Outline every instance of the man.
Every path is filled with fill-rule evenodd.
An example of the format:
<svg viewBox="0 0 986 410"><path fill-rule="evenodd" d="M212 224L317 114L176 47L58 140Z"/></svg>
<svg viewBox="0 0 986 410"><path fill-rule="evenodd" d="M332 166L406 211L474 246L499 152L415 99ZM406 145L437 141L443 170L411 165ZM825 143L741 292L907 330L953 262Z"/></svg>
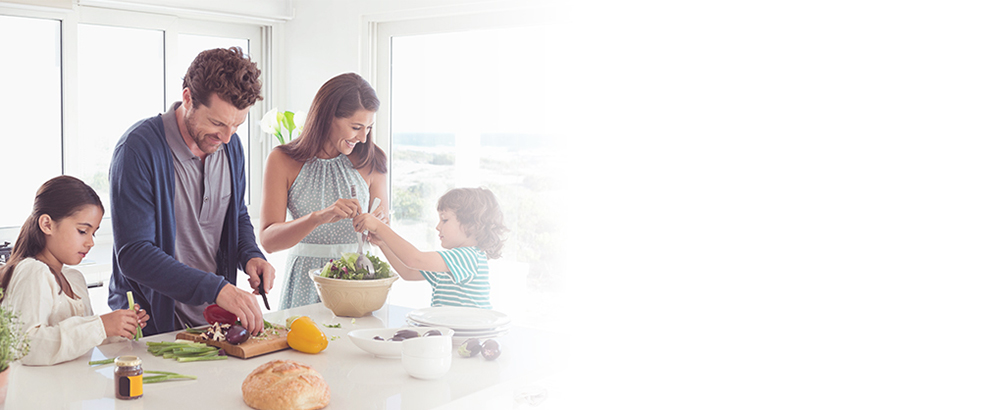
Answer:
<svg viewBox="0 0 986 410"><path fill-rule="evenodd" d="M255 334L263 330L263 317L255 296L235 286L237 269L242 269L248 276L250 286L257 290L261 283L268 292L274 279L274 270L256 244L252 225L244 201L246 159L236 130L246 119L250 107L260 98L259 68L238 48L205 50L198 55L186 72L181 101L174 103L166 113L139 121L124 133L114 151L110 167L111 207L114 241L113 270L109 287L109 304L114 310L128 306L127 292L132 291L135 302L149 311L150 319L143 332L150 335L206 323L201 313L208 304L215 303L236 315L248 331Z"/></svg>

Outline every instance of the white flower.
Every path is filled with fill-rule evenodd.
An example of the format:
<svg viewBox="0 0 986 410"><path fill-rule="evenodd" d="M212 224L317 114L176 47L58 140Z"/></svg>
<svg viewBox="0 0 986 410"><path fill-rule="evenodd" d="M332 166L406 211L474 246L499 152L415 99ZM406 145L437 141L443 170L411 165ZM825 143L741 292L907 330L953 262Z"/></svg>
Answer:
<svg viewBox="0 0 986 410"><path fill-rule="evenodd" d="M275 107L264 115L261 121L261 126L263 131L270 134L278 134L279 129L278 118L278 109Z"/></svg>
<svg viewBox="0 0 986 410"><path fill-rule="evenodd" d="M296 127L299 132L299 135L303 127L306 119L307 112L296 112L294 115L294 123Z"/></svg>

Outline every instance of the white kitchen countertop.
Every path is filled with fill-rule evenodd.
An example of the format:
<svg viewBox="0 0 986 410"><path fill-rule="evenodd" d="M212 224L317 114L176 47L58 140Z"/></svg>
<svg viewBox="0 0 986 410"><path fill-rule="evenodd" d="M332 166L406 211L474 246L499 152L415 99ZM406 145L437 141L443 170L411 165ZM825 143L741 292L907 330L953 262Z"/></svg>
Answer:
<svg viewBox="0 0 986 410"><path fill-rule="evenodd" d="M527 395L540 395L550 399L552 389L559 384L567 351L563 338L548 331L514 325L508 334L497 338L503 351L496 360L488 361L481 357L464 358L453 353L452 369L438 380L421 380L413 378L404 371L400 359L377 358L353 345L346 334L353 329L406 326L405 316L412 309L388 305L369 316L356 319L336 317L320 303L302 307L269 313L264 317L273 323L281 323L291 315L308 315L318 324L341 324L341 329L321 327L327 337L338 336L323 352L312 355L290 349L248 359L230 358L226 360L180 363L174 360L155 357L146 350L146 341L174 340L175 332L146 337L137 342L123 342L96 347L91 353L73 361L53 366L23 366L18 363L12 367L5 409L250 409L242 400L241 383L252 370L269 360L288 359L308 364L321 373L330 387L331 399L328 409L385 409L476 408L477 403L485 403L484 408L534 408L523 399ZM144 370L170 371L197 376L197 380L171 381L145 385L143 398L127 401L115 399L113 383L114 365L89 366L87 362L121 355L137 355L142 359Z"/></svg>

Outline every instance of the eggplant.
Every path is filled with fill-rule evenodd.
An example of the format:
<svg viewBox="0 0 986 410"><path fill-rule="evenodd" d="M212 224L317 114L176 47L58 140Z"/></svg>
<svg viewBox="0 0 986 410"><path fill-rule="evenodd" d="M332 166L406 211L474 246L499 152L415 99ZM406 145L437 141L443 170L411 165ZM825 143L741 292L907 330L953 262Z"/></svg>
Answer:
<svg viewBox="0 0 986 410"><path fill-rule="evenodd" d="M485 341L482 345L482 353L484 358L488 360L494 360L500 355L501 351L498 342L495 340L491 339Z"/></svg>
<svg viewBox="0 0 986 410"><path fill-rule="evenodd" d="M226 331L226 341L232 344L237 345L242 343L246 341L250 338L250 333L246 329L239 325L233 325Z"/></svg>
<svg viewBox="0 0 986 410"><path fill-rule="evenodd" d="M478 339L474 338L470 338L461 345L458 349L458 353L463 357L472 357L480 353L482 347Z"/></svg>
<svg viewBox="0 0 986 410"><path fill-rule="evenodd" d="M404 339L408 339L418 337L420 336L418 332L410 329L403 329L396 332L393 338L395 339L399 338Z"/></svg>

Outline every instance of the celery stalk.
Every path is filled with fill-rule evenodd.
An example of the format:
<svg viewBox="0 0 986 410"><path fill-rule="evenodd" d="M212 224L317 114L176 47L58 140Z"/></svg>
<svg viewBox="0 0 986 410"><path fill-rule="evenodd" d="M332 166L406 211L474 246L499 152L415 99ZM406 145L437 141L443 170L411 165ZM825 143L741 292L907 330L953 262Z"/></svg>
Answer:
<svg viewBox="0 0 986 410"><path fill-rule="evenodd" d="M228 358L228 356L202 356L200 357L178 357L175 359L179 362L201 361L212 360L224 360Z"/></svg>
<svg viewBox="0 0 986 410"><path fill-rule="evenodd" d="M89 361L89 366L96 365L101 365L114 363L115 359L116 358L109 358L109 359L94 361Z"/></svg>
<svg viewBox="0 0 986 410"><path fill-rule="evenodd" d="M134 310L134 301L133 296L131 291L127 291L127 297L129 305L129 310ZM135 341L140 339L142 336L142 329L138 323L136 334L135 333L134 339Z"/></svg>

